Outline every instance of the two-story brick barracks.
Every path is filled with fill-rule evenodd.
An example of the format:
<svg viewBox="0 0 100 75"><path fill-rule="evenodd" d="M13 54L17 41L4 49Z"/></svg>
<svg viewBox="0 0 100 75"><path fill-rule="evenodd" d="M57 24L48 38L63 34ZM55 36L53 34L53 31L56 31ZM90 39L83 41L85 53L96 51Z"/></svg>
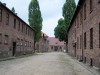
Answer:
<svg viewBox="0 0 100 75"><path fill-rule="evenodd" d="M100 68L100 0L79 0L79 2L77 6L76 10L70 24L68 31L68 51L71 56L75 57L79 60L82 60L83 62L88 64L92 66Z"/></svg>
<svg viewBox="0 0 100 75"><path fill-rule="evenodd" d="M35 49L36 47L36 52L48 52L48 37L45 33L41 32L41 34L40 38L38 42L36 42L36 46Z"/></svg>
<svg viewBox="0 0 100 75"><path fill-rule="evenodd" d="M58 41L60 40L54 37L48 37L49 45L48 46L48 50L49 52L58 51L64 51L65 49L65 42L63 41Z"/></svg>
<svg viewBox="0 0 100 75"><path fill-rule="evenodd" d="M33 40L34 34L34 30L26 23L14 13L7 8L5 2L4 4L0 2L0 55L1 59L3 57L8 57L17 56L25 54L29 54L33 52L34 50L33 51L34 47L34 38Z"/></svg>

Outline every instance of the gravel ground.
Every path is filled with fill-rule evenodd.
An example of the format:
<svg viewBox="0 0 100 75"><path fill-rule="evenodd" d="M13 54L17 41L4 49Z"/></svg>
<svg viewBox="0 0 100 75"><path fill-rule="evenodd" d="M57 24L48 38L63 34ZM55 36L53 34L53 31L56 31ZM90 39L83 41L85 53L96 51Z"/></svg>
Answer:
<svg viewBox="0 0 100 75"><path fill-rule="evenodd" d="M34 56L35 55L23 58L14 59L12 60L4 61L0 62L0 75L93 75L92 73L76 62L65 53L55 52L51 52L53 53L40 53Z"/></svg>

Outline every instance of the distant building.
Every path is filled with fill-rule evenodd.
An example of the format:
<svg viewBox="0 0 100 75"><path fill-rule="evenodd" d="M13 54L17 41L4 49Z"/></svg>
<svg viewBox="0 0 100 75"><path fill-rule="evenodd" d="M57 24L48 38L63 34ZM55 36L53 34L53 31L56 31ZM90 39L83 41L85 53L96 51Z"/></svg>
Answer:
<svg viewBox="0 0 100 75"><path fill-rule="evenodd" d="M40 38L38 42L36 42L36 52L47 52L48 50L48 39L47 41L48 37L45 33L41 32L41 34Z"/></svg>
<svg viewBox="0 0 100 75"><path fill-rule="evenodd" d="M100 0L79 0L79 2L73 17L71 21L70 25L68 29L68 52L71 56L75 57L79 60L84 62L85 63L90 64L88 65L94 66L100 68Z"/></svg>
<svg viewBox="0 0 100 75"><path fill-rule="evenodd" d="M0 58L7 57L17 56L25 54L29 54L33 53L34 49L34 38L33 40L34 34L34 30L26 23L19 17L9 9L7 8L5 2L3 5L0 1Z"/></svg>
<svg viewBox="0 0 100 75"><path fill-rule="evenodd" d="M49 45L48 50L49 52L54 51L64 51L65 47L65 43L58 40L57 38L53 37L48 37Z"/></svg>

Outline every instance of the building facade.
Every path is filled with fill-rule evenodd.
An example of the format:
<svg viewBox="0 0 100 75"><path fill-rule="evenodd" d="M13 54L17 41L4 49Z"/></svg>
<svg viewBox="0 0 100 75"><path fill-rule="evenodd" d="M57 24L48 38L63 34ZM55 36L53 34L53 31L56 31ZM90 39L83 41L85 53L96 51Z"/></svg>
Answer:
<svg viewBox="0 0 100 75"><path fill-rule="evenodd" d="M20 18L16 15L18 14L16 14L11 11L5 6L7 5L0 2L0 58L7 57L17 56L25 54L29 54L33 52L34 50L33 51L34 47L34 38L33 40L34 34L34 30L26 23Z"/></svg>
<svg viewBox="0 0 100 75"><path fill-rule="evenodd" d="M79 60L81 60L85 63L90 64L88 65L94 66L100 68L100 0L79 0L79 2L77 6L76 10L70 24L68 31L68 51L71 56L75 57Z"/></svg>
<svg viewBox="0 0 100 75"><path fill-rule="evenodd" d="M41 32L41 34L40 38L38 42L36 42L36 52L48 52L48 37L45 33Z"/></svg>
<svg viewBox="0 0 100 75"><path fill-rule="evenodd" d="M56 51L65 51L63 50L67 47L65 47L65 43L58 40L57 38L53 37L48 37L49 44L48 49L49 52Z"/></svg>

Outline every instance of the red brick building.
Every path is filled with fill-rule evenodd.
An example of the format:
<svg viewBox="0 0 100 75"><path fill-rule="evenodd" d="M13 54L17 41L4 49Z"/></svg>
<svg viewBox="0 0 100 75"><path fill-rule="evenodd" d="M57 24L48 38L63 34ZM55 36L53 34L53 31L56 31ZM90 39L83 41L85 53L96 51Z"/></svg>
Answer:
<svg viewBox="0 0 100 75"><path fill-rule="evenodd" d="M11 11L6 6L6 4L2 4L0 1L0 57L8 57L17 56L25 54L29 54L33 52L34 50L33 51L34 47L33 48L34 44L34 39L33 41L34 34L34 30L26 23L19 17L16 15L18 14L16 14Z"/></svg>
<svg viewBox="0 0 100 75"><path fill-rule="evenodd" d="M41 32L41 34L40 38L38 42L36 42L36 52L48 52L48 37L45 33Z"/></svg>
<svg viewBox="0 0 100 75"><path fill-rule="evenodd" d="M84 60L82 61L92 66L94 66L100 68L100 0L79 0L79 2L77 6L76 10L70 24L68 31L68 50L69 54L73 56L74 57L75 57L79 60Z"/></svg>
<svg viewBox="0 0 100 75"><path fill-rule="evenodd" d="M65 43L58 40L57 38L53 37L48 37L49 44L48 49L49 52L56 51L64 51L65 47Z"/></svg>

